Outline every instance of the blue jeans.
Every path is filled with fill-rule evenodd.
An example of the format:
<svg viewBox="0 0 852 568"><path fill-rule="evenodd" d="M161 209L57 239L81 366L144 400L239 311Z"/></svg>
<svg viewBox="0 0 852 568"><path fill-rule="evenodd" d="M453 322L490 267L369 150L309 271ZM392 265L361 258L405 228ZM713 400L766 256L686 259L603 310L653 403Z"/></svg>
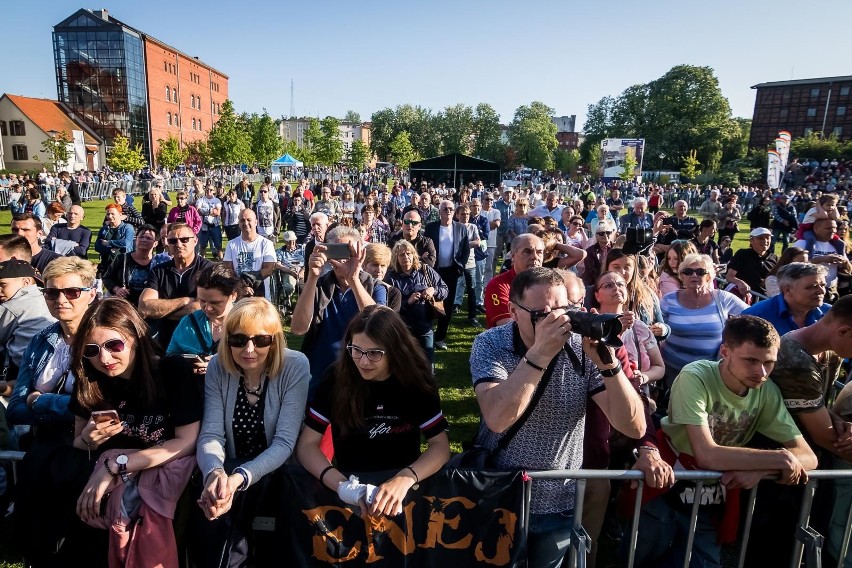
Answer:
<svg viewBox="0 0 852 568"><path fill-rule="evenodd" d="M477 314L476 309L477 302L474 287L474 282L476 274L476 267L466 268L463 273L458 279L454 299L455 305L461 306L465 292L467 292L468 298L468 318L475 318Z"/></svg>
<svg viewBox="0 0 852 568"><path fill-rule="evenodd" d="M198 235L200 252L203 256L209 242L215 259L222 250L222 230L220 226L207 226L205 230L200 231Z"/></svg>
<svg viewBox="0 0 852 568"><path fill-rule="evenodd" d="M417 340L427 357L430 363L434 363L434 331L430 328L429 331L421 335L414 335L415 339Z"/></svg>
<svg viewBox="0 0 852 568"><path fill-rule="evenodd" d="M569 546L573 523L573 511L564 511L560 513L530 514L530 519L527 546L528 567L533 568L560 568Z"/></svg>
<svg viewBox="0 0 852 568"><path fill-rule="evenodd" d="M790 236L790 232L777 229L772 229L772 236L770 250L774 251L777 242L781 242L781 253L789 246Z"/></svg>
<svg viewBox="0 0 852 568"><path fill-rule="evenodd" d="M481 306L484 304L484 300L485 274L487 258L476 261L474 277L474 294L477 306Z"/></svg>
<svg viewBox="0 0 852 568"><path fill-rule="evenodd" d="M682 566L685 554L690 515L674 508L665 501L665 497L657 497L642 506L639 525L635 561L635 567L673 568ZM711 518L711 514L704 506L699 511L689 568L721 568L720 547L717 543L717 531ZM622 552L626 558L626 546L630 543L626 537L622 542Z"/></svg>

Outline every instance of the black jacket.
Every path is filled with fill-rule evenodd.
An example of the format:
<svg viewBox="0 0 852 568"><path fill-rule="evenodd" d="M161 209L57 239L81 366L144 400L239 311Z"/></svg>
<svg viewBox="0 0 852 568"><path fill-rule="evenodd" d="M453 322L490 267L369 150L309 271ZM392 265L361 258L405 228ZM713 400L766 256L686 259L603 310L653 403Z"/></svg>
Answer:
<svg viewBox="0 0 852 568"><path fill-rule="evenodd" d="M453 254L454 264L460 274L463 272L471 251L470 249L468 235L466 226L458 222L452 221L453 244L454 248ZM436 221L426 225L424 234L433 241L436 253L435 269L438 270L441 256L440 247L440 221Z"/></svg>

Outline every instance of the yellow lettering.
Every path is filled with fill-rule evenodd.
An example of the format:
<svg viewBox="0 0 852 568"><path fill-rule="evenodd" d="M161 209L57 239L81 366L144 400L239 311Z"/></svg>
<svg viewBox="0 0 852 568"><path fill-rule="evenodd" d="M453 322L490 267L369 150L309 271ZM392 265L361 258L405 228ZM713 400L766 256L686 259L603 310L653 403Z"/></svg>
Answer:
<svg viewBox="0 0 852 568"><path fill-rule="evenodd" d="M413 510L416 503L410 502L403 509L405 524L404 530L396 523L384 515L369 517L369 521L365 525L366 530L368 557L365 563L372 563L385 558L376 553L374 537L376 533L387 536L392 544L405 556L414 552L416 546L413 533Z"/></svg>
<svg viewBox="0 0 852 568"><path fill-rule="evenodd" d="M504 566L509 564L511 558L510 551L514 541L518 518L516 514L506 509L499 508L494 511L499 514L498 524L502 527L499 531L499 535L497 540L495 554L490 558L486 556L483 550L483 543L479 542L476 546L475 551L475 557L477 561L498 566Z"/></svg>
<svg viewBox="0 0 852 568"><path fill-rule="evenodd" d="M457 497L446 499L434 497L424 497L431 505L426 537L423 544L417 546L424 548L435 548L437 544L449 549L461 549L468 548L472 540L471 533L454 542L445 542L442 535L445 526L454 530L458 528L460 519L458 515L448 518L445 511L456 502L466 509L472 509L477 505L472 501L463 497Z"/></svg>
<svg viewBox="0 0 852 568"><path fill-rule="evenodd" d="M333 511L342 514L345 521L349 520L352 515L352 511L346 508L334 506L323 506L302 511L316 531L312 539L313 557L329 564L352 560L360 554L361 541L355 542L347 555L334 557L328 553L330 540L336 550L341 550L343 538L343 527L339 526L333 529L328 528L326 524L328 513Z"/></svg>

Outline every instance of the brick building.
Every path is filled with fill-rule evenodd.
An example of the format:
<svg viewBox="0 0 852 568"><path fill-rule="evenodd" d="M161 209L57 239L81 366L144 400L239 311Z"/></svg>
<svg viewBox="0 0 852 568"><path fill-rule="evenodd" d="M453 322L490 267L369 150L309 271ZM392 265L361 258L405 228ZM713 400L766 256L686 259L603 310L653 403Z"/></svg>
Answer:
<svg viewBox="0 0 852 568"><path fill-rule="evenodd" d="M228 97L228 76L201 61L178 50L114 18L106 11L81 9L54 27L53 40L57 82L58 99L90 126L111 146L116 135L120 134L130 139L132 145L141 144L149 163L154 163L160 140L172 135L179 139L183 145L196 140L203 140L218 118L221 106Z"/></svg>
<svg viewBox="0 0 852 568"><path fill-rule="evenodd" d="M775 140L779 131L788 130L794 139L803 137L814 132L822 132L826 136L834 135L841 140L849 140L852 136L852 76L832 77L762 83L751 87L757 90L749 144L750 147L764 148Z"/></svg>

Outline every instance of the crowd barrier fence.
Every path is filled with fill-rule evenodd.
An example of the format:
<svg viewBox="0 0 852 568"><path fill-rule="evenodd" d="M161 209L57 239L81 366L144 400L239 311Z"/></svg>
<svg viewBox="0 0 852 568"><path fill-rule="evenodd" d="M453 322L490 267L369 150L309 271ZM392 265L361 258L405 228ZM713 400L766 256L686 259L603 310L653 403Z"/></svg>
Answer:
<svg viewBox="0 0 852 568"><path fill-rule="evenodd" d="M526 531L532 488L532 479L555 479L574 480L576 484L576 493L572 535L570 539L567 568L585 568L587 555L591 545L591 539L582 524L582 514L587 480L609 480L634 481L638 483L632 508L633 514L629 535L624 536L629 539L627 568L634 566L642 499L645 486L643 473L636 470L553 470L528 472L525 484L523 524L522 530ZM803 558L807 568L821 567L821 552L826 539L809 525L814 495L820 481L852 478L852 469L839 470L816 470L809 472L809 478L800 507L794 547L789 566L795 568L801 567ZM738 568L744 568L757 493L757 485L747 492L744 522L741 529L741 537L737 563ZM700 493L704 483L717 482L722 478L722 472L693 470L675 470L675 479L696 482L696 493ZM682 566L689 567L700 504L699 499L692 504L687 538L686 551ZM843 538L836 567L843 568L852 535L852 507L847 515ZM26 453L17 451L0 451L0 460L12 461L13 479L17 480L16 464ZM773 479L767 476L763 483Z"/></svg>

